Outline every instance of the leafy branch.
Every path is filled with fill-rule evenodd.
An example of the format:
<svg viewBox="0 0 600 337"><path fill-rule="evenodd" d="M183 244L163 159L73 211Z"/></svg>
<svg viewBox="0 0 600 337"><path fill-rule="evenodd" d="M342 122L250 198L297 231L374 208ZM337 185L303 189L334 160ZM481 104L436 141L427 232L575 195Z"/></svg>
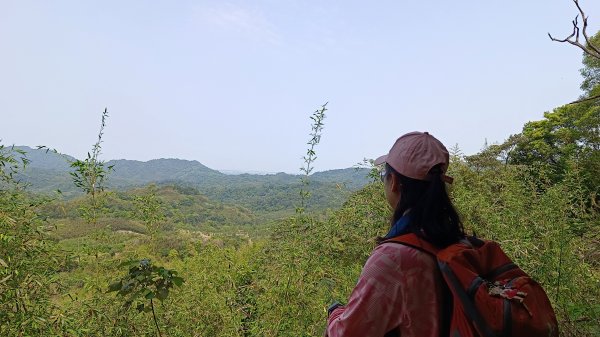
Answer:
<svg viewBox="0 0 600 337"><path fill-rule="evenodd" d="M356 170L367 169L369 170L367 177L370 181L375 183L376 182L380 180L380 175L381 167L376 166L374 163L374 159L363 158L363 160L354 165L354 169Z"/></svg>
<svg viewBox="0 0 600 337"><path fill-rule="evenodd" d="M0 143L0 182L6 184L13 183L19 184L14 179L14 175L22 169L23 171L29 163L31 161L26 158L26 152L22 150L14 148L14 146L6 147Z"/></svg>
<svg viewBox="0 0 600 337"><path fill-rule="evenodd" d="M314 169L313 164L317 158L315 148L320 142L322 130L324 126L323 120L325 119L325 113L328 109L326 107L328 103L326 102L309 117L312 121L310 134L311 138L307 144L309 147L306 154L303 158L305 165L299 169L304 173L301 179L301 188L299 193L301 198L299 207L296 207L296 213L301 214L305 211L308 199L310 198L311 194L308 188L310 184L309 176Z"/></svg>
<svg viewBox="0 0 600 337"><path fill-rule="evenodd" d="M135 305L137 312L152 312L153 318L158 335L162 337L157 319L153 299L156 298L163 302L168 296L170 291L174 285L180 287L184 282L184 278L178 277L176 271L153 265L149 259L144 259L139 261L130 261L120 264L118 267L129 266L129 273L119 280L109 285L108 292L117 292L117 295L126 299L123 306L124 310L128 310Z"/></svg>

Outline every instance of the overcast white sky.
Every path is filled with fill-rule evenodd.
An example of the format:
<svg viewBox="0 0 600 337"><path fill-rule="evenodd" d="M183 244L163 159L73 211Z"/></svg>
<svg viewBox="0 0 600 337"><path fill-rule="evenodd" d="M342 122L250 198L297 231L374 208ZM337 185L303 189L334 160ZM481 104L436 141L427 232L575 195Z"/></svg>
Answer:
<svg viewBox="0 0 600 337"><path fill-rule="evenodd" d="M107 107L110 113L103 143L103 159L131 159L178 158L196 160L214 169L298 173L309 137L311 113L324 102L330 102L322 140L317 149L316 170L350 167L364 158L373 158L386 152L400 134L415 130L430 131L449 147L458 144L466 154L476 153L485 142L501 142L511 134L519 132L526 121L542 119L544 112L579 97L581 51L572 46L549 41L547 31L559 37L568 36L577 9L570 0L424 1L312 1L278 0L234 1L56 1L0 0L0 138L5 145L45 145L82 158L95 142L102 110ZM580 0L590 19L590 35L600 30L600 0Z"/></svg>

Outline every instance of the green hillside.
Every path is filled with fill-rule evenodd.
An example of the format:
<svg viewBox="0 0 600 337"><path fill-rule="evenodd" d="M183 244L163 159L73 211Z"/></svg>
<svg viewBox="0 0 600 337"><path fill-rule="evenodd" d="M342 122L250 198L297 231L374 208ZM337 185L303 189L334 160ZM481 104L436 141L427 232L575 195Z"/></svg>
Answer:
<svg viewBox="0 0 600 337"><path fill-rule="evenodd" d="M157 159L145 162L130 160L112 160L105 163L106 167L113 166L113 170L108 177L107 188L120 191L145 186L149 184L186 186L196 188L203 194L214 200L251 209L257 212L271 212L275 218L283 214L291 214L299 201L300 176L283 173L262 175L252 174L227 175L211 169L196 161L173 159ZM59 155L51 151L33 149L21 146L16 148L23 150L30 161L25 171L17 175L18 179L29 184L29 191L53 195L59 189L64 197L70 198L83 195L73 184L68 160L74 161L72 157ZM315 173L311 176L313 196L308 207L320 210L339 207L350 194L365 185L368 181L366 169L349 168Z"/></svg>

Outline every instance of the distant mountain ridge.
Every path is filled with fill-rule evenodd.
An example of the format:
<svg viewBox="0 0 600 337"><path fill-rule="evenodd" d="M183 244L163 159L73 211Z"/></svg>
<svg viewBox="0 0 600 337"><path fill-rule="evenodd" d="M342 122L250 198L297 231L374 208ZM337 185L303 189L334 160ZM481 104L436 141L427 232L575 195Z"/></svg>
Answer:
<svg viewBox="0 0 600 337"><path fill-rule="evenodd" d="M131 184L146 184L150 182L157 182L173 180L187 181L196 177L220 177L225 176L225 174L209 168L197 161L184 160L180 159L155 159L144 162L142 161L121 159L119 160L110 160L105 165L114 165L114 172L111 172L111 178L118 180L128 181Z"/></svg>
<svg viewBox="0 0 600 337"><path fill-rule="evenodd" d="M297 202L301 176L286 173L266 174L227 174L211 169L197 161L177 159L157 159L145 161L121 159L107 161L106 166L114 165L114 170L108 175L106 188L123 190L147 185L153 183L161 185L171 184L193 187L209 197L223 202L237 204L256 210L279 210L292 208ZM68 163L76 158L41 149L35 149L25 146L16 147L24 151L30 161L25 171L16 177L30 185L30 191L40 193L53 193L58 190L68 197L82 194L75 187L69 174L73 170ZM351 192L359 189L368 183L367 169L347 168L314 173L310 177L312 195L311 199L315 206L322 208L339 206Z"/></svg>

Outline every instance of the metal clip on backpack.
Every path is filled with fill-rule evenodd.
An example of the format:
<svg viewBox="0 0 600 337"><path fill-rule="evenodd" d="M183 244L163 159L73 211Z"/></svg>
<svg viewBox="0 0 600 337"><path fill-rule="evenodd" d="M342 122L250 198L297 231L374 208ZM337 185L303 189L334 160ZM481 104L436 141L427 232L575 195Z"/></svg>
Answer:
<svg viewBox="0 0 600 337"><path fill-rule="evenodd" d="M449 324L449 337L529 337L540 336L555 337L559 336L557 319L544 289L509 259L496 242L471 238L463 242L454 244L442 249L436 247L411 233L402 235L385 241L406 245L435 256L444 279L452 295L451 316Z"/></svg>

